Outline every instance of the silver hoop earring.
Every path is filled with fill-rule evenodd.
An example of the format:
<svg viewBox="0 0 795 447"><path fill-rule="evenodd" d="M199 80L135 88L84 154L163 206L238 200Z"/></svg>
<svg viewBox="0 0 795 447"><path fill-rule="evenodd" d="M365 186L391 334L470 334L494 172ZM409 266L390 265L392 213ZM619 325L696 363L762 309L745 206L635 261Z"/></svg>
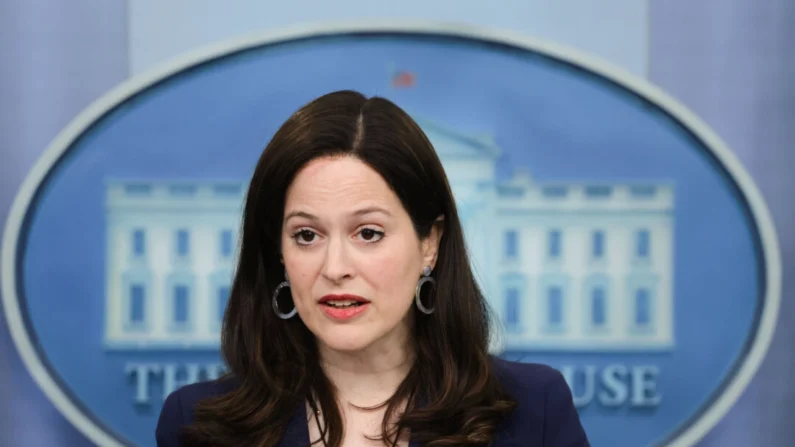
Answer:
<svg viewBox="0 0 795 447"><path fill-rule="evenodd" d="M415 304L418 309L425 314L428 315L432 314L435 310L435 308L427 308L422 304L421 297L421 291L424 284L430 283L434 289L436 284L435 279L430 276L431 270L431 266L426 266L423 270L423 277L419 281L416 287L415 296Z"/></svg>
<svg viewBox="0 0 795 447"><path fill-rule="evenodd" d="M284 313L280 311L278 304L278 297L281 290L285 288L290 288L290 283L285 271L285 281L281 282L276 288L273 294L272 301L273 308L276 315L280 318L285 320L293 317L297 313L297 309L294 304L294 308L288 313Z"/></svg>

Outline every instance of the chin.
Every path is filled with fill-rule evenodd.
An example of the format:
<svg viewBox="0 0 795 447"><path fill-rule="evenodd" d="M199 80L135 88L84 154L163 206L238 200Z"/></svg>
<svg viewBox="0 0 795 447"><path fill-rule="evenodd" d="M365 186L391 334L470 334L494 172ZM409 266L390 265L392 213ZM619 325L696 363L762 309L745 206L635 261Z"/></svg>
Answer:
<svg viewBox="0 0 795 447"><path fill-rule="evenodd" d="M329 350L330 349L334 351L339 352L351 353L360 352L366 349L368 345L357 341L352 341L348 342L342 341L335 341L331 343L325 343Z"/></svg>
<svg viewBox="0 0 795 447"><path fill-rule="evenodd" d="M348 327L343 328L335 328L331 330L324 331L320 334L316 334L317 339L328 348L340 352L354 352L364 350L369 346L378 338L370 331L364 331L360 328Z"/></svg>

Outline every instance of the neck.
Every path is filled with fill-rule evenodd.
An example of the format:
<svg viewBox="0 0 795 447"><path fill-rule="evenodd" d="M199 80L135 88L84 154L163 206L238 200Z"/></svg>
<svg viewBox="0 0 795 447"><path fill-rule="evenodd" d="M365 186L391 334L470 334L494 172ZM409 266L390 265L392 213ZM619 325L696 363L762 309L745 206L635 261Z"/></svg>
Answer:
<svg viewBox="0 0 795 447"><path fill-rule="evenodd" d="M382 340L361 351L351 352L335 351L321 344L319 346L320 361L326 375L336 388L338 397L341 402L347 402L358 407L370 407L379 405L392 396L400 384L408 374L413 364L414 356L409 340Z"/></svg>

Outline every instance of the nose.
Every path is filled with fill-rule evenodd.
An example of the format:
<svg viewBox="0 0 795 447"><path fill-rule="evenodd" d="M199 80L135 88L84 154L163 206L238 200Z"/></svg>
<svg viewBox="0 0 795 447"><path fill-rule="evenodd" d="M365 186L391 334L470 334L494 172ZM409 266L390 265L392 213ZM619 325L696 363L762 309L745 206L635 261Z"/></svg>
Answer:
<svg viewBox="0 0 795 447"><path fill-rule="evenodd" d="M353 276L353 270L348 258L347 247L343 238L330 238L327 247L326 256L322 271L323 276L333 283L339 283Z"/></svg>

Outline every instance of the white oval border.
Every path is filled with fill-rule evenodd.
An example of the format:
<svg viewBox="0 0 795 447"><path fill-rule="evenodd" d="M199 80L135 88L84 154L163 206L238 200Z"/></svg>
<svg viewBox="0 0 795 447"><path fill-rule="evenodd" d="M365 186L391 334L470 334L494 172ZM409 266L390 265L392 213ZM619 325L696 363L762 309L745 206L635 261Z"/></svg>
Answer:
<svg viewBox="0 0 795 447"><path fill-rule="evenodd" d="M751 178L735 155L708 125L679 102L648 81L595 57L571 48L508 31L466 25L432 22L369 21L305 25L223 41L177 57L160 66L128 79L88 106L60 132L37 161L23 182L10 210L3 237L1 263L3 304L10 332L24 363L35 381L66 419L95 444L106 446L124 446L118 440L98 426L74 404L49 374L27 334L16 291L16 260L17 244L23 222L34 195L46 175L69 146L98 119L131 96L172 75L200 63L249 48L309 37L358 33L399 33L456 37L506 45L542 54L582 68L616 83L647 99L677 119L697 136L712 152L738 184L750 207L760 234L766 267L766 293L761 316L753 344L728 384L707 410L699 415L697 420L670 442L668 446L691 446L707 434L732 407L757 371L768 349L774 333L780 304L781 286L781 265L778 241L773 221L763 198Z"/></svg>

